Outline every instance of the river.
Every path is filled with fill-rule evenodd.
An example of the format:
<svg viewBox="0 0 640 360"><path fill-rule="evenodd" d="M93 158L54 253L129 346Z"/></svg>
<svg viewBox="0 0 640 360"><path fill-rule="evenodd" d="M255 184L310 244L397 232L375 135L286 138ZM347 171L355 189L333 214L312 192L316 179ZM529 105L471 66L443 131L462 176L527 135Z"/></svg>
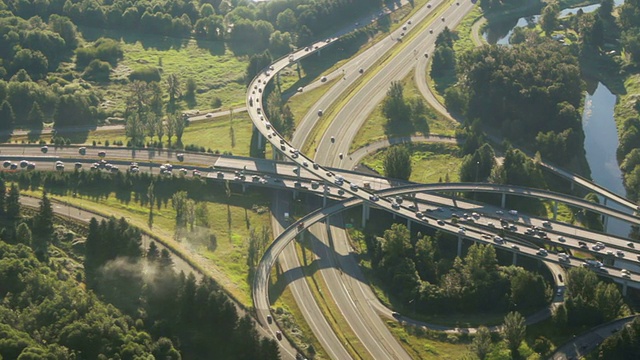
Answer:
<svg viewBox="0 0 640 360"><path fill-rule="evenodd" d="M616 95L612 93L599 81L595 87L591 86L592 93L586 91L582 121L585 138L584 145L587 161L591 171L592 181L622 196L627 196L624 188L622 174L617 161L616 152L619 142L617 130L614 118L614 109L616 102ZM488 27L483 36L491 44L509 45L509 40L515 28L537 23L540 14L527 16L493 23ZM622 221L611 219L607 225L607 231L612 234L627 237L630 231L630 226ZM586 13L594 11L599 8L600 4L564 9L560 13L560 17L575 13L580 9ZM624 0L614 0L615 6L621 5ZM610 204L610 207L625 210L617 204Z"/></svg>

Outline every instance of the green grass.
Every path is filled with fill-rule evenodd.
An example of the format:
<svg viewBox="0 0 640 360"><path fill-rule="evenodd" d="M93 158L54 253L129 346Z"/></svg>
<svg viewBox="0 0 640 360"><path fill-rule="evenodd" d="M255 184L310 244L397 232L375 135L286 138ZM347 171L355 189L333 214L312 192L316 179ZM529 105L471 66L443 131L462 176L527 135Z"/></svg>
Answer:
<svg viewBox="0 0 640 360"><path fill-rule="evenodd" d="M217 247L212 251L207 246L207 240L198 241L193 233L189 233L186 240L174 241L173 236L175 225L175 212L170 204L154 209L154 220L153 227L150 231L147 224L148 209L133 201L126 203L119 201L114 194L106 198L96 199L80 196L72 197L49 195L53 198L107 216L115 214L119 217L124 217L131 223L139 228L148 230L161 239L162 243L186 255L191 261L196 263L246 307L252 307L250 287L247 281L248 267L245 262L248 246L249 228L260 230L264 225L270 230L270 216L268 211L260 214L252 210L253 204L266 208L269 202L260 193L248 192L244 194L232 194L230 198L220 196L215 202L211 201L206 202L209 212L210 231L217 236ZM23 192L28 195L41 196L40 192Z"/></svg>
<svg viewBox="0 0 640 360"><path fill-rule="evenodd" d="M385 324L390 331L399 341L399 342L407 352L411 358L426 360L447 359L462 359L465 355L469 353L468 346L468 342L461 342L457 340L457 336L449 336L450 341L442 341L430 339L426 336L424 331L418 330L409 330L396 321L384 320Z"/></svg>
<svg viewBox="0 0 640 360"><path fill-rule="evenodd" d="M354 359L365 359L369 357L369 353L360 341L344 317L331 296L323 277L318 272L317 263L312 251L306 247L296 245L296 250L301 262L306 279L313 294L314 298L325 318L336 335L345 346L345 348Z"/></svg>
<svg viewBox="0 0 640 360"><path fill-rule="evenodd" d="M366 85L376 73L375 71L367 71L361 76L350 86L344 92L340 99L325 110L323 115L311 131L308 140L302 147L302 152L307 153L312 153L315 148L328 127L333 121L339 110L345 106L356 93ZM440 3L427 17L424 21L416 25L413 31L409 32L405 38L405 41L395 46L376 61L371 67L371 69L381 69L397 55L419 33L428 27L431 22L439 16L449 3ZM413 11L403 18L408 18L416 10L427 2L417 1ZM397 22L400 23L400 18Z"/></svg>
<svg viewBox="0 0 640 360"><path fill-rule="evenodd" d="M482 18L483 14L482 10L479 6L475 6L472 11L467 14L455 29L458 36L457 40L454 43L454 50L457 55L461 54L466 51L474 49L476 45L473 40L472 29L474 24Z"/></svg>
<svg viewBox="0 0 640 360"><path fill-rule="evenodd" d="M184 109L192 109L197 108L206 109L211 108L214 98L220 98L224 107L243 104L246 87L244 81L244 75L248 57L238 57L225 47L223 42L173 38L155 35L112 30L101 30L83 27L81 30L85 39L92 41L101 36L109 37L121 40L124 56L111 75L111 83L97 86L103 93L104 100L114 101L112 108L121 112L125 108L124 100L127 95L127 85L118 80L125 79L131 70L147 65L155 66L160 69L163 80L170 74L178 74L184 87L187 78L194 78L198 84L195 101L191 102L184 100L178 101L178 106ZM167 100L169 96L165 93Z"/></svg>
<svg viewBox="0 0 640 360"><path fill-rule="evenodd" d="M618 133L621 134L622 128L624 123L627 119L637 117L639 112L635 108L635 104L640 98L640 74L635 74L625 78L624 84L625 94L618 94L618 100L615 106L614 113L614 117L616 122Z"/></svg>
<svg viewBox="0 0 640 360"><path fill-rule="evenodd" d="M289 99L288 103L294 116L296 126L300 123L303 117L309 112L311 108L324 94L327 90L333 86L335 82L339 80L339 77L328 81L324 85L308 91L306 89L301 93L294 96Z"/></svg>
<svg viewBox="0 0 640 360"><path fill-rule="evenodd" d="M391 128L387 128L387 120L382 112L382 103L380 103L371 114L359 130L350 147L350 153L366 145L382 139L395 137L415 135L416 134L422 135L422 133L416 131L410 126L405 127L395 126ZM442 116L431 108L429 104L426 104L428 109L427 120L429 127L429 133L450 136L454 136L457 124ZM404 90L404 95L405 99L409 99L422 96L415 84L415 77L412 71L402 82Z"/></svg>
<svg viewBox="0 0 640 360"><path fill-rule="evenodd" d="M411 154L412 162L412 173L409 180L421 183L434 183L445 180L447 174L450 182L459 182L459 175L458 171L462 161L458 154L458 145L437 143L416 143L407 145ZM382 174L384 173L382 163L387 150L383 149L375 153L364 158L362 162Z"/></svg>
<svg viewBox="0 0 640 360"><path fill-rule="evenodd" d="M329 357L313 333L296 302L294 297L277 263L272 270L271 281L269 288L269 296L274 310L274 317L287 338L298 347L306 350L308 345L312 345L316 352L315 358L320 360L329 359Z"/></svg>
<svg viewBox="0 0 640 360"><path fill-rule="evenodd" d="M250 145L252 134L252 123L246 111L241 113L234 113L232 123L235 140L235 144L232 143L230 133L230 121L228 115L221 117L192 122L185 130L182 139L183 144L201 146L206 149L217 150L221 152L230 152L235 155L244 156L248 156L250 152ZM87 133L74 133L61 135L66 138L69 138L73 144L91 144L94 140L98 144L104 144L108 140L112 145L116 141L122 141L125 145L128 139L125 135L124 130L109 130L105 131L91 131ZM15 136L10 139L11 142L29 141L28 136ZM44 134L34 141L36 142L41 139L48 143L51 138L51 134ZM163 136L163 143L167 145L167 135ZM145 141L151 141L148 136ZM157 140L156 136L153 140ZM173 140L175 143L175 136Z"/></svg>
<svg viewBox="0 0 640 360"><path fill-rule="evenodd" d="M570 224L575 224L576 220L573 212L570 207L563 203L558 203L557 216L556 221L562 222ZM553 219L553 202L545 201L543 203L547 211L547 216L549 219Z"/></svg>

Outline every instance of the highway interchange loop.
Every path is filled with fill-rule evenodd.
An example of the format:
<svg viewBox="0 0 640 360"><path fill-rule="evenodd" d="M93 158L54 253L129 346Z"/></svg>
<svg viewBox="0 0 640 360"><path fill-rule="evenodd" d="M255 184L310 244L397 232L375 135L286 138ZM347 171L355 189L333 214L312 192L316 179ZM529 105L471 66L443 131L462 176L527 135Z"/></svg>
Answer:
<svg viewBox="0 0 640 360"><path fill-rule="evenodd" d="M253 285L254 304L258 314L258 320L263 324L267 324L266 320L269 310L268 286L271 269L280 253L288 243L292 241L300 231L332 214L363 203L392 212L405 218L424 223L428 222L431 227L438 220L426 214L421 220L416 220L415 211L395 201L390 195L419 192L424 189L419 186L414 186L407 189L391 189L375 193L359 186L355 183L341 177L337 177L334 172L324 167L296 149L273 128L260 105L265 103L264 99L266 86L279 71L293 63L320 50L336 41L336 38L328 38L279 59L258 74L250 83L247 95L247 106L250 117L258 131L269 141L271 145L301 169L305 169L324 184L331 184L354 196L332 206L311 213L291 226L272 243L261 260ZM523 246L510 250L546 261L561 263L555 254L541 257L535 248ZM638 218L619 212L614 215L605 207L595 206L570 200L570 204L578 206L585 205L589 208L597 208L600 212L623 218L634 223L638 223ZM514 187L507 190L510 194L538 197L542 194L540 190ZM485 233L475 230L467 230L461 236L475 241L496 244L482 237ZM635 286L640 285L640 278L636 275L630 279L623 279L615 274L603 273ZM443 230L453 233L460 233L460 226L446 223L440 226ZM475 188L468 191L476 191L483 187L485 191L495 191L492 184L474 184ZM442 185L440 191L462 191L465 185L455 188L447 189L446 185ZM569 263L563 262L566 266L581 266L581 263L573 262ZM630 201L622 205L632 204Z"/></svg>

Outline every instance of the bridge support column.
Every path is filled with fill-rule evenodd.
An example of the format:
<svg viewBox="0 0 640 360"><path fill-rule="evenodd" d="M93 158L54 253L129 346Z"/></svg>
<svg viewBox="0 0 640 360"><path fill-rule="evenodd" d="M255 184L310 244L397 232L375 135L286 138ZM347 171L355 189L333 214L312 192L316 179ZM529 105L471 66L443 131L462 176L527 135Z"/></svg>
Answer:
<svg viewBox="0 0 640 360"><path fill-rule="evenodd" d="M459 235L458 238L457 255L459 257L461 257L462 247L462 236Z"/></svg>
<svg viewBox="0 0 640 360"><path fill-rule="evenodd" d="M604 214L603 228L605 229L603 229L605 233L607 233L608 227L609 216L605 215Z"/></svg>
<svg viewBox="0 0 640 360"><path fill-rule="evenodd" d="M504 193L502 194L501 195L501 207L504 208L505 208L506 204L506 194Z"/></svg>
<svg viewBox="0 0 640 360"><path fill-rule="evenodd" d="M409 219L407 219L407 227L409 232L411 232L411 225L412 221Z"/></svg>
<svg viewBox="0 0 640 360"><path fill-rule="evenodd" d="M364 228L366 225L366 220L368 219L367 212L368 205L365 201L362 206L362 227Z"/></svg>
<svg viewBox="0 0 640 360"><path fill-rule="evenodd" d="M242 191L243 193L246 192L246 186L247 188L246 184L242 184Z"/></svg>
<svg viewBox="0 0 640 360"><path fill-rule="evenodd" d="M515 266L517 263L517 253L515 252L513 253L512 264Z"/></svg>
<svg viewBox="0 0 640 360"><path fill-rule="evenodd" d="M293 192L293 198L295 201L298 197L298 192L299 191L295 190Z"/></svg>
<svg viewBox="0 0 640 360"><path fill-rule="evenodd" d="M558 206L558 202L556 201L554 201L553 212L553 220L556 221L557 217Z"/></svg>
<svg viewBox="0 0 640 360"><path fill-rule="evenodd" d="M325 183L324 185L323 198L323 208L326 207L327 203L327 199L328 187Z"/></svg>
<svg viewBox="0 0 640 360"><path fill-rule="evenodd" d="M627 291L628 287L626 280L624 283L623 281L622 295L625 296L627 295Z"/></svg>
<svg viewBox="0 0 640 360"><path fill-rule="evenodd" d="M260 132L257 132L258 149L261 149L263 145L263 138ZM255 127L254 128L255 130Z"/></svg>
<svg viewBox="0 0 640 360"><path fill-rule="evenodd" d="M574 189L575 183L572 181L570 181L570 190L573 191L574 191Z"/></svg>

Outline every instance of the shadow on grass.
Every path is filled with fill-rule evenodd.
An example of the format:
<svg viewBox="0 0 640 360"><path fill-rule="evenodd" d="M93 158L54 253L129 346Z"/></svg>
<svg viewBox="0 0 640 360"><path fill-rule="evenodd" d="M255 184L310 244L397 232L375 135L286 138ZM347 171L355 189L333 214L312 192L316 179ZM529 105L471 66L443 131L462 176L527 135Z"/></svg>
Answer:
<svg viewBox="0 0 640 360"><path fill-rule="evenodd" d="M88 41L94 41L101 37L116 39L124 42L130 44L140 43L145 50L151 49L155 49L163 51L172 50L172 49L176 50L184 47L191 40L186 38L179 38L157 35L143 33L136 30L126 30L104 29L95 28L83 26L78 26L79 29L84 39Z"/></svg>

